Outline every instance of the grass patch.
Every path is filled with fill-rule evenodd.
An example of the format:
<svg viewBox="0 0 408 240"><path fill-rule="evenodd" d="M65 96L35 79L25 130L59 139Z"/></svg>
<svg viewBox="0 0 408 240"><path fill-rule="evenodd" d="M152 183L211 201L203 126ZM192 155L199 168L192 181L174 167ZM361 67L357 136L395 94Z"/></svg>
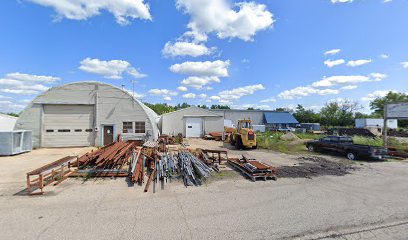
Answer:
<svg viewBox="0 0 408 240"><path fill-rule="evenodd" d="M306 138L306 134L301 137L297 136L302 139L290 140L284 140L280 138L284 135L284 133L278 132L266 132L264 133L257 134L257 140L258 148L271 150L284 153L302 153L306 152L306 149L304 143Z"/></svg>
<svg viewBox="0 0 408 240"><path fill-rule="evenodd" d="M325 136L323 135L314 134L308 133L295 133L295 135L301 139L294 140L289 140L287 141L280 138L286 133L278 132L266 132L264 133L257 133L257 138L258 148L271 150L279 152L292 154L305 153L308 151L303 143L309 140L316 140ZM381 137L372 138L368 137L358 136L354 136L353 139L354 143L357 144L367 145L377 147L383 147L383 141ZM404 150L408 150L408 144L400 142L396 138L388 137L388 143L389 147Z"/></svg>
<svg viewBox="0 0 408 240"><path fill-rule="evenodd" d="M383 139L379 137L374 138L370 138L361 136L355 136L354 135L353 140L355 144L360 144L378 147L383 147ZM408 144L400 142L395 138L389 137L388 140L388 146L394 148L404 150L408 150Z"/></svg>
<svg viewBox="0 0 408 240"><path fill-rule="evenodd" d="M368 145L370 146L381 147L383 146L383 142L382 138L377 138L379 137L374 138L370 138L361 136L354 136L353 138L353 142L356 144Z"/></svg>

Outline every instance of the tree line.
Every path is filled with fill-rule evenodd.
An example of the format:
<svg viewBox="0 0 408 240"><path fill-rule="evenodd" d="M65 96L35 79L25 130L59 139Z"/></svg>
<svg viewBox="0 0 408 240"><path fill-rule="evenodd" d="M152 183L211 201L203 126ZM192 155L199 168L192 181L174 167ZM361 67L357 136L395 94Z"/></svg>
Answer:
<svg viewBox="0 0 408 240"><path fill-rule="evenodd" d="M377 98L371 101L369 105L372 111L369 115L361 112L362 106L357 102L348 100L346 101L334 101L326 103L324 107L319 110L321 111L315 111L311 109L307 109L302 105L300 104L294 109L276 108L275 111L286 111L291 112L300 123L319 123L325 126L354 126L354 119L359 118L383 118L384 114L384 107L386 103L401 102L408 102L408 94L403 93L389 92L386 96ZM166 103L151 104L146 102L144 104L160 115L186 108L193 106L185 102L174 106ZM198 105L196 106L205 109L230 109L229 105L217 105L215 104L210 106L204 105ZM408 120L399 120L399 127L408 127ZM6 113L9 115L18 117L19 114L13 113ZM251 107L246 110L260 110Z"/></svg>

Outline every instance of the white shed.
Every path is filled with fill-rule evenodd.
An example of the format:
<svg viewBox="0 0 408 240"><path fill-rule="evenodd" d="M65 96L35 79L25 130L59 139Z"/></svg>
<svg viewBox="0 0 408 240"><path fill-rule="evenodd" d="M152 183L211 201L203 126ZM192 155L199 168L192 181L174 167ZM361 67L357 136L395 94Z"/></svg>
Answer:
<svg viewBox="0 0 408 240"><path fill-rule="evenodd" d="M33 147L57 147L80 146L102 146L111 143L120 135L125 139L138 140L157 139L159 134L157 123L158 116L153 111L138 100L132 97L128 92L108 84L97 82L79 82L67 84L62 86L52 88L35 98L26 108L21 114L15 126L16 130L32 130Z"/></svg>
<svg viewBox="0 0 408 240"><path fill-rule="evenodd" d="M0 132L7 132L12 131L17 120L17 118L9 115L4 114L0 114Z"/></svg>
<svg viewBox="0 0 408 240"><path fill-rule="evenodd" d="M186 137L201 137L210 132L222 132L224 128L224 117L208 110L193 106L188 108L183 109L173 112L162 115L160 120L161 132L168 135L176 135L180 133Z"/></svg>

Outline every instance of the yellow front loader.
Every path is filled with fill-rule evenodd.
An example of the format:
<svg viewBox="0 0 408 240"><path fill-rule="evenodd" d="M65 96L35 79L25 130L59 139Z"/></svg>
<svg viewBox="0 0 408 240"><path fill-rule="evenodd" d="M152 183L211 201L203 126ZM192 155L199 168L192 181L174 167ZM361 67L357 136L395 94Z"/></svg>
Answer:
<svg viewBox="0 0 408 240"><path fill-rule="evenodd" d="M251 148L255 149L257 146L256 135L253 129L251 120L247 119L249 120L243 119L245 120L238 120L238 124L235 130L231 135L230 133L230 141L231 145L235 146L236 149Z"/></svg>

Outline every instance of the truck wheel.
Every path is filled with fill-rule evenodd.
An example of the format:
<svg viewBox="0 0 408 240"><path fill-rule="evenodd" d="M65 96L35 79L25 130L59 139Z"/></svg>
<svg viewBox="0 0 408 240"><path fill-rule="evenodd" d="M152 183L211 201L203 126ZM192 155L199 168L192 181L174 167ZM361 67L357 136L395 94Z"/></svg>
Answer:
<svg viewBox="0 0 408 240"><path fill-rule="evenodd" d="M312 145L308 145L307 148L309 152L314 152L314 147Z"/></svg>
<svg viewBox="0 0 408 240"><path fill-rule="evenodd" d="M236 137L238 138L235 140L235 148L238 150L242 149L242 139L240 137Z"/></svg>
<svg viewBox="0 0 408 240"><path fill-rule="evenodd" d="M253 149L257 149L257 145L256 145L251 148Z"/></svg>
<svg viewBox="0 0 408 240"><path fill-rule="evenodd" d="M356 160L356 154L355 154L351 152L347 153L347 158L350 160Z"/></svg>

